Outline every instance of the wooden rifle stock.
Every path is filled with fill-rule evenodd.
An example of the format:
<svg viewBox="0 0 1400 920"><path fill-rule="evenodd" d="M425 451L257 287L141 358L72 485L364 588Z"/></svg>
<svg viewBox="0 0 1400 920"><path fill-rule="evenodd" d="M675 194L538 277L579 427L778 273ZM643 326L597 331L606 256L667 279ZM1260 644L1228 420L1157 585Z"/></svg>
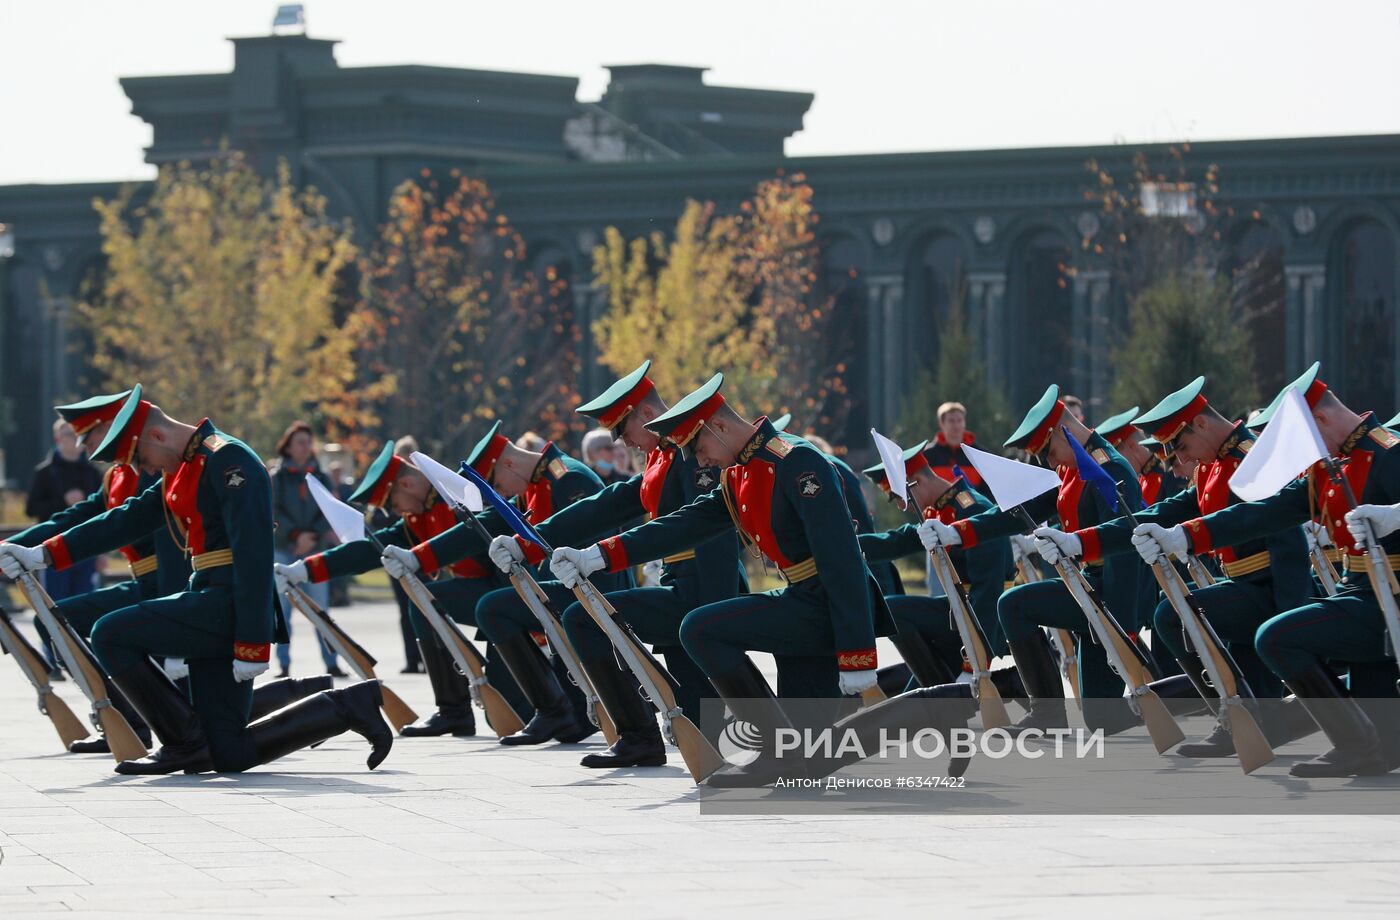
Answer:
<svg viewBox="0 0 1400 920"><path fill-rule="evenodd" d="M1200 611L1175 566L1167 558L1159 558L1151 567L1160 587L1175 611L1207 673L1223 707L1222 715L1228 725L1242 769L1247 774L1273 760L1275 755L1240 693L1236 666L1223 651L1218 640Z"/></svg>
<svg viewBox="0 0 1400 920"><path fill-rule="evenodd" d="M550 605L548 596L529 572L517 564L508 576L519 597L540 623L551 646L559 656L571 678L586 700L588 717L600 730L609 746L616 743L618 736L615 724L607 711L575 650L565 634L561 622Z"/></svg>
<svg viewBox="0 0 1400 920"><path fill-rule="evenodd" d="M1325 592L1329 596L1335 596L1338 592L1338 576L1335 568L1323 549L1312 540L1313 544L1310 551L1312 566L1317 577Z"/></svg>
<svg viewBox="0 0 1400 920"><path fill-rule="evenodd" d="M300 610L339 655L347 661L351 668L363 680L379 680L374 670L377 662L367 651L345 632L327 611L321 609L309 595L297 585L287 584L285 593L292 605ZM384 713L397 732L405 726L418 720L418 715L380 679L380 687Z"/></svg>
<svg viewBox="0 0 1400 920"><path fill-rule="evenodd" d="M623 623L617 619L617 613L608 600L589 581L585 580L573 589L576 597L608 638L621 658L637 679L648 699L661 715L664 732L677 747L694 781L698 784L725 763L723 759L696 725L685 716L677 702L670 675Z"/></svg>
<svg viewBox="0 0 1400 920"><path fill-rule="evenodd" d="M40 712L49 718L66 749L72 744L88 737L88 730L62 699L53 689L48 680L48 667L40 655L9 619L8 613L0 610L0 648L12 656L37 693L37 706Z"/></svg>
<svg viewBox="0 0 1400 920"><path fill-rule="evenodd" d="M490 685L485 673L485 659L454 622L437 605L435 600L420 579L409 573L398 578L401 585L432 627L469 681L473 698L484 711L489 725L501 737L516 733L524 727L524 722L497 689Z"/></svg>
<svg viewBox="0 0 1400 920"><path fill-rule="evenodd" d="M964 587L958 579L955 569L945 548L937 546L930 552L936 574L946 593L952 615L969 662L973 669L973 680L984 730L1003 727L1011 724L1005 705L991 678L991 659L984 636L968 602Z"/></svg>
<svg viewBox="0 0 1400 920"><path fill-rule="evenodd" d="M149 752L120 712L113 707L107 693L105 675L84 640L75 632L35 577L30 573L23 573L18 580L22 591L50 634L51 639L77 684L93 705L95 714L115 760L119 762L145 757Z"/></svg>

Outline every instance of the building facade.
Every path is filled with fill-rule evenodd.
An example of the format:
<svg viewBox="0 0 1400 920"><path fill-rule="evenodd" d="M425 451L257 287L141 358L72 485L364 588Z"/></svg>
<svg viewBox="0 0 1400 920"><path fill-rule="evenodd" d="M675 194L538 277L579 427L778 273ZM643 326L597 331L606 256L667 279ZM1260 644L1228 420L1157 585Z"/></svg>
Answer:
<svg viewBox="0 0 1400 920"><path fill-rule="evenodd" d="M607 92L597 103L578 102L576 78L434 67L339 67L332 42L297 35L235 39L235 65L229 73L123 79L134 113L153 126L147 161L157 164L215 156L224 143L244 151L263 169L286 160L297 182L313 184L363 232L379 223L392 188L423 170L461 169L488 180L501 208L527 240L532 267L568 278L584 340L585 392L606 376L589 352L587 328L607 305L591 282L591 252L609 225L630 236L671 227L688 197L732 208L779 170L805 173L821 216L822 286L835 299L840 333L854 343L852 433L896 418L908 383L936 352L939 317L948 307L957 278L990 375L1022 406L1053 380L1084 397L1092 419L1122 407L1107 406L1109 345L1125 309L1094 241L1105 230L1095 205L1086 201L1092 159L1125 174L1134 153L1165 156L1165 147L1085 147L787 158L783 142L801 128L811 95L708 85L700 68L651 65L613 67ZM1228 265L1243 286L1265 392L1321 357L1330 381L1351 404L1388 415L1400 407L1397 262L1400 257L1400 135L1196 143L1190 161L1219 168ZM0 221L12 228L13 254L0 257L0 372L10 476L22 475L43 453L53 403L78 394L83 356L71 316L73 299L102 266L93 199L116 196L118 184L0 186Z"/></svg>

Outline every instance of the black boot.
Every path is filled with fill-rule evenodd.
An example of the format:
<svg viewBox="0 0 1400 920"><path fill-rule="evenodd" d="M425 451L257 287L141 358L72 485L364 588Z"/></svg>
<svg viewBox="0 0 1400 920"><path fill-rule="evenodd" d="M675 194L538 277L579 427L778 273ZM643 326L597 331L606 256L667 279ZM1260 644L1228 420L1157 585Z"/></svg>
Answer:
<svg viewBox="0 0 1400 920"><path fill-rule="evenodd" d="M1010 667L992 670L990 674L991 679L999 694L1006 701L1015 701L1024 707L1029 708L1028 695L1016 665Z"/></svg>
<svg viewBox="0 0 1400 920"><path fill-rule="evenodd" d="M499 743L512 746L541 744L553 740L569 743L580 740L598 730L578 716L543 653L528 633L520 633L495 644L516 682L535 710L531 719L519 732L499 739Z"/></svg>
<svg viewBox="0 0 1400 920"><path fill-rule="evenodd" d="M149 658L143 658L138 665L121 675L112 677L112 682L143 716L161 747L146 757L118 763L116 773L130 775L166 774L182 771L196 772L208 765L208 745L197 714L162 671Z"/></svg>
<svg viewBox="0 0 1400 920"><path fill-rule="evenodd" d="M950 672L946 664L940 660L922 636L898 633L890 639L921 686L928 687L951 683L956 679L956 675Z"/></svg>
<svg viewBox="0 0 1400 920"><path fill-rule="evenodd" d="M139 739L148 749L152 747L153 740L149 726L121 692L110 681L104 678L104 684L107 695L114 709L124 717ZM69 747L69 752L77 754L111 754L110 747L104 735L98 734L87 739L73 742Z"/></svg>
<svg viewBox="0 0 1400 920"><path fill-rule="evenodd" d="M334 680L329 674L305 679L288 678L275 680L261 684L254 688L252 704L249 721L255 721L299 700L319 692L333 689Z"/></svg>
<svg viewBox="0 0 1400 920"><path fill-rule="evenodd" d="M969 719L978 712L970 683L945 683L930 687L921 687L890 698L876 705L867 707L844 719L835 726L837 740L844 740L846 732L853 731L859 743L858 750L807 764L807 778L822 778L840 769L882 754L882 742L902 737L912 739L919 731L936 731L947 740L952 729L966 727ZM968 758L952 758L948 768L948 775L959 776L966 770ZM928 701L940 701L931 705Z"/></svg>
<svg viewBox="0 0 1400 920"><path fill-rule="evenodd" d="M783 761L776 755L776 740L779 729L792 729L792 724L765 681L752 666L746 666L733 673L711 676L712 684L736 719L725 729L724 738L738 738L746 747L757 752L755 760L741 766L725 764L704 780L706 785L716 788L753 788L766 786L780 778L807 776L807 763L798 755Z"/></svg>
<svg viewBox="0 0 1400 920"><path fill-rule="evenodd" d="M642 697L640 687L632 672L621 670L613 660L603 660L585 665L603 707L612 718L619 738L606 752L589 754L582 758L581 765L590 768L615 768L665 765L666 753L653 706Z"/></svg>
<svg viewBox="0 0 1400 920"><path fill-rule="evenodd" d="M404 737L429 737L449 735L463 737L475 735L475 721L471 702L470 681L457 670L455 662L448 651L435 638L427 641L419 640L420 654L433 690L436 711L425 718L403 728L400 733Z"/></svg>
<svg viewBox="0 0 1400 920"><path fill-rule="evenodd" d="M378 679L360 682L342 689L321 691L248 726L258 750L258 763L264 764L304 748L318 744L350 729L367 738L372 748L366 764L372 771L388 756L393 743L393 731L380 713L382 698Z"/></svg>
<svg viewBox="0 0 1400 920"><path fill-rule="evenodd" d="M1008 643L1030 703L1028 713L1007 730L1014 734L1030 729L1068 728L1063 684L1059 670L1055 663L1048 640L1043 630L1036 630L1032 635Z"/></svg>
<svg viewBox="0 0 1400 920"><path fill-rule="evenodd" d="M1290 770L1291 775L1302 777L1339 777L1381 775L1390 771L1390 765L1383 755L1381 741L1374 725L1357 703L1346 692L1332 673L1321 665L1314 665L1300 675L1285 682L1333 744L1333 749L1316 758L1295 764Z"/></svg>

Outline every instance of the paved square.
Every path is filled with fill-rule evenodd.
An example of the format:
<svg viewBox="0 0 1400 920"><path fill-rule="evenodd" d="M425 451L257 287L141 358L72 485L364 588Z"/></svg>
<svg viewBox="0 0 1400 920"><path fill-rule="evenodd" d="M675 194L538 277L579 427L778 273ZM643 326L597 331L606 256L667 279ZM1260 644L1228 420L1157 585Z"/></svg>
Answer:
<svg viewBox="0 0 1400 920"><path fill-rule="evenodd" d="M127 778L112 774L110 757L64 755L16 666L0 658L0 916L8 920L66 911L108 916L394 917L484 915L806 917L929 916L1041 917L1050 915L1176 917L1352 915L1394 917L1400 909L1400 821L1393 817L1197 816L1190 817L825 815L703 816L677 754L666 768L595 774L576 765L589 745L504 749L491 738L400 740L380 771L364 770L365 744L349 735L242 776ZM335 612L339 621L381 660L381 676L422 713L430 706L426 677L398 675L402 661L395 610L388 604L362 604ZM306 622L299 621L292 673L307 676L320 669ZM58 688L76 712L86 712L71 681ZM1144 794L1151 794L1154 777L1143 776ZM1314 750L1316 737L1296 750Z"/></svg>

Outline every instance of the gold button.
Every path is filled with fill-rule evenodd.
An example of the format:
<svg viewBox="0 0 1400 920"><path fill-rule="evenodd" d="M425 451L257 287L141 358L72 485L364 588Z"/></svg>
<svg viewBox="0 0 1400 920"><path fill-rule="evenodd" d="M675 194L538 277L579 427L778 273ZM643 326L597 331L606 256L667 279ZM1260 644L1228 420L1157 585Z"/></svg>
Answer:
<svg viewBox="0 0 1400 920"><path fill-rule="evenodd" d="M745 505L741 505L741 512L746 511L747 509L746 503Z"/></svg>

